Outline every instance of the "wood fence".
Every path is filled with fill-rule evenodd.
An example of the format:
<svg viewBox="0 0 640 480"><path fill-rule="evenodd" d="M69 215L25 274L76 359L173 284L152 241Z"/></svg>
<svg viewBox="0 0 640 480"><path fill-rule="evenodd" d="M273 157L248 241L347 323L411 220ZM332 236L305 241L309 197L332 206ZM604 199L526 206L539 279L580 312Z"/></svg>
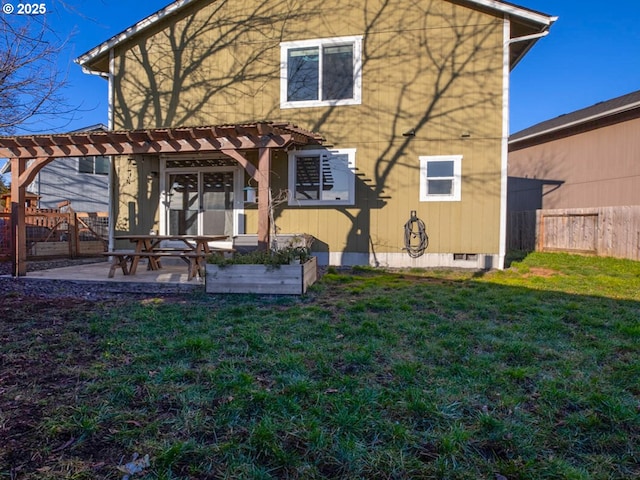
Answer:
<svg viewBox="0 0 640 480"><path fill-rule="evenodd" d="M71 257L96 255L105 251L107 246L107 230L108 218L106 214L98 213L90 214L69 210L26 208L25 216L26 230L27 256L31 258L44 257ZM11 212L0 212L0 258L10 258L12 241Z"/></svg>
<svg viewBox="0 0 640 480"><path fill-rule="evenodd" d="M0 211L0 260L8 258L11 254L11 214L8 212Z"/></svg>
<svg viewBox="0 0 640 480"><path fill-rule="evenodd" d="M510 214L509 222L508 248L516 250L535 251L560 251L572 253L581 253L636 260L640 260L640 206L619 206L612 207L542 210L531 212L517 212Z"/></svg>

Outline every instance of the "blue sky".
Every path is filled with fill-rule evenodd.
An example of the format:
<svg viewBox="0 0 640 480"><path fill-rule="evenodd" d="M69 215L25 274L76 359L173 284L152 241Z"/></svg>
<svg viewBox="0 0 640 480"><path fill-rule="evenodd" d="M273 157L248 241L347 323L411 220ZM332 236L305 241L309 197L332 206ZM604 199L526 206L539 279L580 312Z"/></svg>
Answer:
<svg viewBox="0 0 640 480"><path fill-rule="evenodd" d="M640 2L633 0L615 0L610 3L592 0L510 0L514 3L559 17L549 36L540 40L513 71L511 79L511 131L515 132L544 120L640 89L640 28L636 27L640 16ZM46 19L61 39L69 38L61 64L67 72L68 87L64 95L75 103L83 102L71 123L50 126L52 131L66 131L107 121L107 86L105 80L84 74L73 59L159 9L169 4L170 0L66 0L75 10L64 9L59 0L45 0L49 12ZM17 0L0 0L0 3L17 3Z"/></svg>
<svg viewBox="0 0 640 480"><path fill-rule="evenodd" d="M511 133L546 120L640 89L640 29L637 24L640 19L640 3L636 0L615 0L608 2L589 0L516 0L520 5L560 17L546 38L541 39L514 70L511 79Z"/></svg>

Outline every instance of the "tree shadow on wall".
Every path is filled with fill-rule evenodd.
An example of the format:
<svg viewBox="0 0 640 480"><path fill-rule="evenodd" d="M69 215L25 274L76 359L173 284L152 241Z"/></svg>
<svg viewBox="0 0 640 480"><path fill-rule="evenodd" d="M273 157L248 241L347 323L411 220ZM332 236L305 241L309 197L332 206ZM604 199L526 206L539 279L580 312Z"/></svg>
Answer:
<svg viewBox="0 0 640 480"><path fill-rule="evenodd" d="M387 0L364 1L361 17L348 14L351 23L338 32L329 20L340 14L340 8L330 2L317 0L277 0L270 2L255 2L250 10L234 8L231 0L197 2L198 16L188 7L171 20L137 42L116 64L116 105L127 105L115 111L115 123L121 128L140 128L224 123L239 116L234 109L236 99L255 99L256 111L265 119L279 119L285 113L303 127L318 132L331 131L330 145L351 145L350 130L358 129L360 138L369 138L378 152L357 182L357 204L354 208L337 207L351 225L346 241L346 251L370 253L380 241L373 233L372 213L405 189L415 189L419 169L418 156L480 151L500 153L502 130L503 72L503 20L447 1L403 2ZM280 45L281 40L317 38L319 34L310 25L320 15L327 33L363 35L363 103L346 108L357 109L361 121L349 128L335 129L341 122L341 107L282 112L279 100L280 66ZM463 191L487 197L499 205L501 191L501 163L499 158L490 163L485 160L489 154L483 152L481 161L471 154L463 161ZM416 210L418 191L398 209ZM473 209L466 208L461 220L473 215Z"/></svg>
<svg viewBox="0 0 640 480"><path fill-rule="evenodd" d="M337 207L352 225L347 237L346 251L374 253L379 242L373 233L377 228L372 223L372 212L386 204L386 200L399 196L400 190L415 190L414 199L406 202L407 218L397 220L397 225L384 228L398 228L398 239L403 237L402 227L417 204L416 177L420 175L418 155L438 155L473 151L471 144L478 150L489 148L496 152L497 159L489 166L466 168L473 163L473 155L464 161L462 182L465 191L492 198L498 205L501 193L501 163L499 158L502 132L503 72L503 19L489 20L477 11L442 6L448 2L413 2L399 13L395 1L367 2L363 14L364 31L363 50L363 90L362 121L355 127L379 145L377 159L358 192L358 208ZM340 107L328 108L310 128L321 133L327 125L339 120ZM333 143L349 145L349 129L345 129L343 136L329 139ZM398 36L387 32L403 32Z"/></svg>

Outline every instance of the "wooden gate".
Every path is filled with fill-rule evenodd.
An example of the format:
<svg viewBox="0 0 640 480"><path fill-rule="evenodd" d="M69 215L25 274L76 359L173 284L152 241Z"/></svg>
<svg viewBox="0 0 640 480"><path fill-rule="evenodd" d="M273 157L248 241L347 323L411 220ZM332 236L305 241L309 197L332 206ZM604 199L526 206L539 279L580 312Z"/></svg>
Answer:
<svg viewBox="0 0 640 480"><path fill-rule="evenodd" d="M537 235L536 250L541 251L563 251L571 253L585 253L611 257L640 260L640 206L618 206L611 207L546 210L538 210L537 215Z"/></svg>
<svg viewBox="0 0 640 480"><path fill-rule="evenodd" d="M577 213L569 211L562 211L555 213L540 210L538 218L538 251L561 251L578 253L597 254L598 224L598 212L584 213Z"/></svg>
<svg viewBox="0 0 640 480"><path fill-rule="evenodd" d="M27 207L25 213L27 253L28 258L49 257L72 257L97 255L107 250L107 228L108 218L106 213L89 214L76 212L70 208L64 209L42 209ZM0 217L0 257L7 258L11 256L12 247L11 212L1 212Z"/></svg>

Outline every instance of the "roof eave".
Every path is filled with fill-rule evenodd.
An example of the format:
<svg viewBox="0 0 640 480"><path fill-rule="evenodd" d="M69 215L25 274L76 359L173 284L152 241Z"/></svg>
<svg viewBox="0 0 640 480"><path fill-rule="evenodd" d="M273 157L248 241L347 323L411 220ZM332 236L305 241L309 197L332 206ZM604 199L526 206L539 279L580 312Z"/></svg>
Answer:
<svg viewBox="0 0 640 480"><path fill-rule="evenodd" d="M162 19L174 14L187 5L198 0L178 0L149 16L78 57L74 61L85 68L90 64L95 62L105 55L112 49L133 36L147 29ZM548 29L558 18L515 5L496 0L460 0L467 3L472 4L489 9L502 14L511 16L538 25L541 31ZM516 60L512 67L518 62Z"/></svg>
<svg viewBox="0 0 640 480"><path fill-rule="evenodd" d="M637 109L640 109L640 102L634 102L634 103L615 108L570 122L548 128L544 130L510 140L509 141L509 145L516 145L521 142L528 141L554 133L562 131L605 118L620 114Z"/></svg>
<svg viewBox="0 0 640 480"><path fill-rule="evenodd" d="M544 27L549 28L557 19L557 17L549 15L506 2L495 0L468 0L469 3L473 3L501 13L537 24L544 28Z"/></svg>
<svg viewBox="0 0 640 480"><path fill-rule="evenodd" d="M74 62L86 68L91 63L93 63L105 55L112 49L129 38L149 28L162 19L174 14L187 5L198 0L178 0L138 22L125 30L115 35L109 39L85 53L76 58Z"/></svg>

